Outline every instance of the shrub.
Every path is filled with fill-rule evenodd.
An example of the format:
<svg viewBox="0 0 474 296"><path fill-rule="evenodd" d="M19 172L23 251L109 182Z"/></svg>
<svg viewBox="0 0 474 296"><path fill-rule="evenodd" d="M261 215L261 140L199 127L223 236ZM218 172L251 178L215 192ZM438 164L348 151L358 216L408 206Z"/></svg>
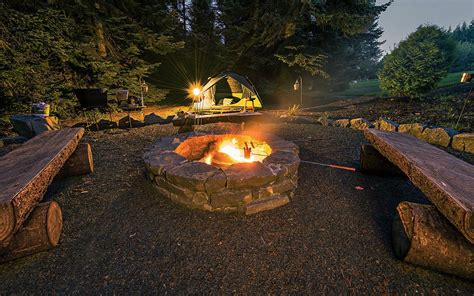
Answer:
<svg viewBox="0 0 474 296"><path fill-rule="evenodd" d="M381 82L381 88L391 95L397 96L418 97L433 89L438 81L446 74L452 62L454 53L455 42L451 40L446 32L439 27L438 26L421 26L405 40L399 43L398 47L385 57L383 68L379 74L379 78Z"/></svg>

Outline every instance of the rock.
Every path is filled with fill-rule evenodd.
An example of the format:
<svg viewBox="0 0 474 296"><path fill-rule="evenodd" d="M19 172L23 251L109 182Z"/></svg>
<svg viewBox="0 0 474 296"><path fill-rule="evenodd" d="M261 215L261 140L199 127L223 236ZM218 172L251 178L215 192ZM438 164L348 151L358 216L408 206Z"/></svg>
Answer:
<svg viewBox="0 0 474 296"><path fill-rule="evenodd" d="M273 196L269 198L257 200L251 202L247 204L246 209L246 215L249 215L254 214L259 212L276 208L284 205L288 203L289 203L289 198L287 194L280 194L282 195Z"/></svg>
<svg viewBox="0 0 474 296"><path fill-rule="evenodd" d="M350 127L354 129L363 130L370 128L373 128L374 126L371 122L363 118L358 118L350 120Z"/></svg>
<svg viewBox="0 0 474 296"><path fill-rule="evenodd" d="M339 120L335 120L333 125L336 127L339 127L346 128L350 127L351 123L350 119L337 119Z"/></svg>
<svg viewBox="0 0 474 296"><path fill-rule="evenodd" d="M53 116L46 117L42 117L31 115L15 115L10 118L11 122L15 131L22 137L31 138L43 132L50 130L55 130L59 129L58 122L57 118Z"/></svg>
<svg viewBox="0 0 474 296"><path fill-rule="evenodd" d="M332 119L330 119L326 117L320 117L319 119L318 117L318 122L319 122L324 126L333 126L334 124L334 120Z"/></svg>
<svg viewBox="0 0 474 296"><path fill-rule="evenodd" d="M157 115L154 113L149 113L151 114L147 114L144 118L144 123L145 125L160 124L164 124L171 123L171 122L174 117L175 116L168 116L167 118L163 118L158 115Z"/></svg>
<svg viewBox="0 0 474 296"><path fill-rule="evenodd" d="M422 139L431 144L447 147L449 146L451 142L451 138L455 135L459 133L458 132L452 129L439 127L429 127L424 129L422 135Z"/></svg>
<svg viewBox="0 0 474 296"><path fill-rule="evenodd" d="M243 190L230 190L228 189L221 192L211 195L210 200L211 205L213 208L226 209L230 210L231 209L243 209L245 204L246 204L252 200L252 193L249 189Z"/></svg>
<svg viewBox="0 0 474 296"><path fill-rule="evenodd" d="M200 191L205 191L205 184L208 178L219 172L217 168L202 162L187 162L187 163L171 169L166 172L166 179L175 184L179 184L181 186L191 190Z"/></svg>
<svg viewBox="0 0 474 296"><path fill-rule="evenodd" d="M117 128L118 126L116 122L104 119L101 119L97 124L99 130L108 129Z"/></svg>
<svg viewBox="0 0 474 296"><path fill-rule="evenodd" d="M144 161L147 168L150 171L155 175L163 175L168 170L178 166L186 162L187 159L173 152L164 152L160 153L160 151L152 151L144 154Z"/></svg>
<svg viewBox="0 0 474 296"><path fill-rule="evenodd" d="M132 127L140 127L144 125L144 123L136 119L135 119L133 115L130 115L130 118L127 114L127 116L125 116L118 121L118 127L123 128L130 128L130 124L131 126Z"/></svg>
<svg viewBox="0 0 474 296"><path fill-rule="evenodd" d="M155 178L156 186L165 190L169 193L168 197L181 203L189 207L194 208L201 208L206 209L209 203L208 196L203 192L198 192L192 191L186 188L181 187L175 184L172 184L166 180L162 177L159 176Z"/></svg>
<svg viewBox="0 0 474 296"><path fill-rule="evenodd" d="M287 192L294 190L297 186L293 180L289 179L285 179L281 181L260 189L258 191L254 192L254 199L260 199L269 197L273 195L279 194Z"/></svg>
<svg viewBox="0 0 474 296"><path fill-rule="evenodd" d="M417 138L422 139L422 135L423 131L426 127L426 125L418 123L413 123L409 124L400 124L398 128L398 132L405 133L407 133L416 137Z"/></svg>
<svg viewBox="0 0 474 296"><path fill-rule="evenodd" d="M463 134L458 134L453 136L452 141L452 147L455 149L471 153L474 153L474 133L461 133Z"/></svg>
<svg viewBox="0 0 474 296"><path fill-rule="evenodd" d="M0 148L3 148L4 147L4 143L3 140L0 139Z"/></svg>
<svg viewBox="0 0 474 296"><path fill-rule="evenodd" d="M231 165L228 169L224 170L227 177L227 187L230 188L255 187L264 185L273 181L276 177L271 170L260 162L254 162L250 163L238 163Z"/></svg>
<svg viewBox="0 0 474 296"><path fill-rule="evenodd" d="M387 119L381 118L375 123L375 128L382 130L389 131L394 131L396 132L398 130L399 124L393 121Z"/></svg>
<svg viewBox="0 0 474 296"><path fill-rule="evenodd" d="M263 160L263 164L267 165L269 167L273 170L277 171L279 167L282 171L278 172L279 174L283 174L283 176L292 175L296 174L300 163L300 159L296 154L289 152L282 151L278 151L273 153L269 156Z"/></svg>
<svg viewBox="0 0 474 296"><path fill-rule="evenodd" d="M210 194L221 191L226 188L227 178L225 174L225 173L219 170L218 172L208 178L205 184L205 188L207 193Z"/></svg>
<svg viewBox="0 0 474 296"><path fill-rule="evenodd" d="M18 144L22 144L27 141L28 141L28 138L20 136L16 136L14 137L7 137L2 139L2 140L5 145Z"/></svg>

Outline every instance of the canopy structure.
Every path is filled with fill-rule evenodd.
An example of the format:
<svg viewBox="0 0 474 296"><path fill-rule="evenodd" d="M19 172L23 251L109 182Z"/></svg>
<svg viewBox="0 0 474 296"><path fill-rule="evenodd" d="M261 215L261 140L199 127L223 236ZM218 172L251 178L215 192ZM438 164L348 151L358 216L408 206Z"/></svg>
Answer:
<svg viewBox="0 0 474 296"><path fill-rule="evenodd" d="M201 89L200 95L194 100L192 107L192 111L199 112L206 112L217 113L243 111L252 111L262 108L262 103L257 91L249 79L241 75L231 71L224 71L218 75L209 79L208 81Z"/></svg>

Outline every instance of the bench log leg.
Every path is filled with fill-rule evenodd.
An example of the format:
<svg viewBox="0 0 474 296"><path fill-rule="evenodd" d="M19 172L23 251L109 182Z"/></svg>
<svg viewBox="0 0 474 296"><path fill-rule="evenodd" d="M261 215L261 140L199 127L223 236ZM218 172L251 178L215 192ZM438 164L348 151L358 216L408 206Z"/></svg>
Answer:
<svg viewBox="0 0 474 296"><path fill-rule="evenodd" d="M474 279L474 246L437 210L435 206L418 204L407 202L401 202L397 208L392 228L392 241L395 255L406 262L447 273L470 279Z"/></svg>
<svg viewBox="0 0 474 296"><path fill-rule="evenodd" d="M400 170L379 152L372 145L368 144L362 144L360 151L360 157L361 171L364 173L379 175L383 175L398 176L403 174Z"/></svg>
<svg viewBox="0 0 474 296"><path fill-rule="evenodd" d="M32 212L21 228L12 237L8 245L0 250L0 262L4 262L30 255L50 249L58 244L62 228L62 212L59 206L56 202L52 201L50 202L40 203Z"/></svg>
<svg viewBox="0 0 474 296"><path fill-rule="evenodd" d="M94 171L93 158L92 152L90 144L86 143L80 143L75 151L71 156L66 162L59 173L57 178L62 178L81 175L91 173Z"/></svg>

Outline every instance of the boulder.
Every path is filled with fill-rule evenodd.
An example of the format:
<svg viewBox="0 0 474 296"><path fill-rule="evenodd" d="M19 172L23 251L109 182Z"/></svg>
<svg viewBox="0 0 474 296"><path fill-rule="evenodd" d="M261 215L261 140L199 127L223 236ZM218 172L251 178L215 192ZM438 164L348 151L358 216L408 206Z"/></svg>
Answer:
<svg viewBox="0 0 474 296"><path fill-rule="evenodd" d="M371 122L366 119L362 118L355 118L357 119L352 119L350 122L350 127L354 129L363 130L371 128L375 127L374 126Z"/></svg>
<svg viewBox="0 0 474 296"><path fill-rule="evenodd" d="M334 124L334 120L326 117L321 117L316 120L324 126L333 126Z"/></svg>
<svg viewBox="0 0 474 296"><path fill-rule="evenodd" d="M15 144L22 144L27 141L29 139L21 136L16 136L14 137L5 137L0 139L0 148L4 146Z"/></svg>
<svg viewBox="0 0 474 296"><path fill-rule="evenodd" d="M397 131L399 126L399 124L393 121L387 119L381 118L375 122L375 128L380 129L378 130L393 131Z"/></svg>
<svg viewBox="0 0 474 296"><path fill-rule="evenodd" d="M104 119L101 119L97 124L99 130L115 128L119 127L118 126L118 124L116 122Z"/></svg>
<svg viewBox="0 0 474 296"><path fill-rule="evenodd" d="M447 147L449 146L451 142L451 138L455 135L459 133L458 132L452 129L439 127L429 127L424 129L422 135L422 139L431 144Z"/></svg>
<svg viewBox="0 0 474 296"><path fill-rule="evenodd" d="M10 119L14 129L21 137L31 138L44 132L50 130L55 130L59 129L58 120L57 118L53 116L43 117L31 115L13 115Z"/></svg>
<svg viewBox="0 0 474 296"><path fill-rule="evenodd" d="M474 153L474 133L461 133L463 134L458 134L453 136L451 146L455 149L471 153Z"/></svg>
<svg viewBox="0 0 474 296"><path fill-rule="evenodd" d="M419 123L413 123L409 124L400 124L398 128L398 132L411 134L417 138L422 139L422 135L423 131L426 127L426 125Z"/></svg>
<svg viewBox="0 0 474 296"><path fill-rule="evenodd" d="M144 123L145 125L160 124L166 124L171 123L174 117L173 115L163 118L160 116L154 113L150 113L150 114L145 115L144 119Z"/></svg>
<svg viewBox="0 0 474 296"><path fill-rule="evenodd" d="M143 122L140 121L134 118L133 114L131 114L130 118L128 115L123 117L124 118L119 119L118 123L118 127L123 128L136 127L140 127L144 125Z"/></svg>
<svg viewBox="0 0 474 296"><path fill-rule="evenodd" d="M335 120L333 124L336 127L341 127L346 128L350 127L351 123L350 119L337 119L339 120Z"/></svg>

